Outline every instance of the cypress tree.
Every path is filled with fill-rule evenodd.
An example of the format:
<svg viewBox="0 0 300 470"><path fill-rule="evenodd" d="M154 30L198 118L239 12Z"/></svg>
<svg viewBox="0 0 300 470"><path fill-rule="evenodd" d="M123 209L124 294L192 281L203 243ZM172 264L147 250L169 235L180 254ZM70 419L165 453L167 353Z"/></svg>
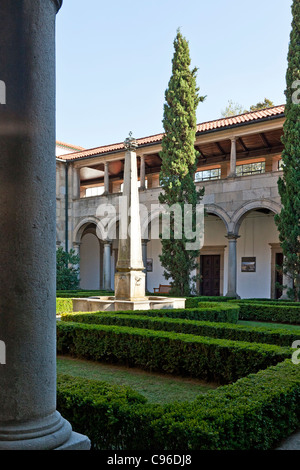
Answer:
<svg viewBox="0 0 300 470"><path fill-rule="evenodd" d="M293 282L293 287L288 292L289 297L295 300L299 300L300 296L300 105L299 101L300 71L300 0L294 0L292 6L292 13L293 17L288 56L288 66L286 76L286 89L285 93L286 97L284 132L282 139L284 146L284 150L282 155L283 171L283 177L278 179L278 188L281 198L282 208L280 213L275 218L279 233L279 237L284 257L283 272L289 276Z"/></svg>
<svg viewBox="0 0 300 470"><path fill-rule="evenodd" d="M162 161L160 180L162 191L158 201L169 208L175 204L180 205L182 215L186 204L190 204L192 208L193 231L195 230L196 218L196 207L204 193L204 189L197 191L194 181L198 154L194 146L197 126L196 119L196 110L198 105L204 98L199 96L196 81L197 68L190 69L191 62L188 43L179 30L173 44L175 50L172 62L172 73L165 96L163 124L165 132L162 142L162 150L160 154ZM183 237L176 239L176 222L174 218L174 214L170 211L170 238L166 239L162 236L162 253L160 260L164 270L164 277L171 280L171 294L176 295L190 295L191 289L192 273L197 268L197 259L199 255L199 250L186 250L186 242L191 241L186 238L184 226L181 227Z"/></svg>

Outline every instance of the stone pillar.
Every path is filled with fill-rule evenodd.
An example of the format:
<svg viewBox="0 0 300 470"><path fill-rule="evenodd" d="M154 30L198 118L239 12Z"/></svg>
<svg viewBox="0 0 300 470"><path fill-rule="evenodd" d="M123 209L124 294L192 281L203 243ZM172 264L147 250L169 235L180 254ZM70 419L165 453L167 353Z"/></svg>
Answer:
<svg viewBox="0 0 300 470"><path fill-rule="evenodd" d="M124 144L126 151L125 156L123 196L120 199L120 211L119 240L118 260L116 268L115 281L115 299L129 301L141 300L145 298L145 275L142 254L141 233L141 229L137 172L137 158L136 153L137 143L130 133L130 137L125 140Z"/></svg>
<svg viewBox="0 0 300 470"><path fill-rule="evenodd" d="M104 244L103 265L104 290L111 290L111 241L105 239Z"/></svg>
<svg viewBox="0 0 300 470"><path fill-rule="evenodd" d="M109 194L109 166L108 162L105 162L104 165L104 187L105 191L104 194Z"/></svg>
<svg viewBox="0 0 300 470"><path fill-rule="evenodd" d="M143 262L145 269L144 268L145 278L145 290L147 293L147 245L149 241L148 239L142 239L142 254Z"/></svg>
<svg viewBox="0 0 300 470"><path fill-rule="evenodd" d="M143 154L140 158L140 190L143 191L145 190L145 159Z"/></svg>
<svg viewBox="0 0 300 470"><path fill-rule="evenodd" d="M240 237L234 234L233 234L229 234L225 237L229 240L228 263L228 291L226 296L239 298L237 291L237 239Z"/></svg>
<svg viewBox="0 0 300 470"><path fill-rule="evenodd" d="M73 199L79 199L80 197L80 169L75 167L72 168L73 182L73 192L72 190L73 195Z"/></svg>
<svg viewBox="0 0 300 470"><path fill-rule="evenodd" d="M0 5L0 79L6 83L6 105L0 105L0 218L0 335L6 346L6 365L1 365L0 382L0 450L89 449L90 445L89 439L72 432L71 426L56 410L56 221L55 134L55 16L63 1L59 0L24 0L20 2L1 0Z"/></svg>
<svg viewBox="0 0 300 470"><path fill-rule="evenodd" d="M235 177L236 175L236 137L232 137L231 140L231 146L230 165L230 170L229 177Z"/></svg>

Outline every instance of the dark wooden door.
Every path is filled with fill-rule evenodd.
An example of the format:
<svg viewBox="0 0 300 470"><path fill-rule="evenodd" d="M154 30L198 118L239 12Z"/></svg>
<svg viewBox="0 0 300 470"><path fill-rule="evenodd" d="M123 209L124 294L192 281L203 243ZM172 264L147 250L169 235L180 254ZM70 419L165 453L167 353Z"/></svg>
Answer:
<svg viewBox="0 0 300 470"><path fill-rule="evenodd" d="M276 253L275 262L275 298L277 299L281 297L282 293L282 289L278 288L277 286L278 284L282 286L283 282L283 275L282 271L283 261L283 254L281 253Z"/></svg>
<svg viewBox="0 0 300 470"><path fill-rule="evenodd" d="M220 255L202 255L200 258L201 271L202 281L200 284L200 291L201 295L208 296L220 296Z"/></svg>

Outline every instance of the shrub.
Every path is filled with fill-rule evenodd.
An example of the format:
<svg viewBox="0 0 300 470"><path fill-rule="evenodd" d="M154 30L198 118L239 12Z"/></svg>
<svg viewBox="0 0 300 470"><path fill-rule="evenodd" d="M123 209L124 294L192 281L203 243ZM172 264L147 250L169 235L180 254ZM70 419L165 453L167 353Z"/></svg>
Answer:
<svg viewBox="0 0 300 470"><path fill-rule="evenodd" d="M186 300L186 308L194 308L198 306L199 302L229 302L232 300L237 300L234 298L223 296L201 296L199 297L188 297Z"/></svg>
<svg viewBox="0 0 300 470"><path fill-rule="evenodd" d="M259 303L239 302L237 303L240 307L240 311L239 316L240 320L249 320L271 322L281 323L296 324L300 324L300 306L292 305L276 305L264 303Z"/></svg>
<svg viewBox="0 0 300 470"><path fill-rule="evenodd" d="M88 359L126 364L128 366L135 366L149 370L199 378L209 381L223 383L230 383L241 377L278 362L291 355L291 349L270 345L234 341L204 337L186 334L115 326L87 324L68 322L58 322L57 327L57 349L59 354L67 354Z"/></svg>
<svg viewBox="0 0 300 470"><path fill-rule="evenodd" d="M280 346L291 346L293 342L300 339L300 330L288 331L284 329L273 329L265 327L253 327L242 325L236 325L225 323L219 323L163 317L150 317L145 315L109 313L90 313L73 313L62 315L62 320L67 322L70 321L81 323L111 325L124 326L136 328L143 328L155 330L171 331L202 336L207 336L220 339L227 339L235 341L256 342L261 343L274 344Z"/></svg>
<svg viewBox="0 0 300 470"><path fill-rule="evenodd" d="M280 441L300 427L300 368L288 360L239 380L235 384L225 386L201 396L192 403L173 403L163 406L144 403L140 397L116 388L81 379L72 379L58 376L58 409L71 423L75 431L88 435L92 441L92 448L100 450L150 450L157 449L171 451L208 450L266 450L274 448Z"/></svg>
<svg viewBox="0 0 300 470"><path fill-rule="evenodd" d="M79 285L79 269L78 267L80 260L79 256L75 254L75 250L72 249L68 252L64 251L60 246L56 252L56 288L61 290L70 289L76 289Z"/></svg>
<svg viewBox="0 0 300 470"><path fill-rule="evenodd" d="M72 300L68 298L56 298L56 314L61 314L63 313L72 312L73 310Z"/></svg>
<svg viewBox="0 0 300 470"><path fill-rule="evenodd" d="M107 383L98 381L94 381L62 374L58 374L57 381L57 406L63 416L69 421L82 433L88 435L94 446L98 447L101 441L101 448L114 448L118 449L122 448L122 434L126 435L130 414L130 407L146 403L146 398L128 387L111 385Z"/></svg>

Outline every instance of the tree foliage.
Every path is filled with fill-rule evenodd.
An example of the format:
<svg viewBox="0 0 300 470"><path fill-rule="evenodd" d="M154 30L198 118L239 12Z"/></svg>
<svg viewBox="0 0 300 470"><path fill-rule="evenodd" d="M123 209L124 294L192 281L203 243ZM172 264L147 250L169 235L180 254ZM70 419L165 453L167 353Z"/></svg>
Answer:
<svg viewBox="0 0 300 470"><path fill-rule="evenodd" d="M259 102L255 105L252 105L250 108L250 112L258 111L264 109L269 108L275 106L273 102L270 100L266 98L263 100L265 101Z"/></svg>
<svg viewBox="0 0 300 470"><path fill-rule="evenodd" d="M292 6L293 21L288 54L288 66L286 76L286 104L285 113L286 119L284 125L284 134L282 138L284 149L282 156L283 168L283 177L279 178L278 185L279 193L281 197L282 208L280 214L275 217L284 258L283 272L289 275L293 282L293 286L289 291L288 295L295 300L299 300L300 296L300 182L300 105L298 100L295 100L295 85L300 79L300 0L294 0Z"/></svg>
<svg viewBox="0 0 300 470"><path fill-rule="evenodd" d="M77 289L79 286L79 267L78 269L80 259L78 255L76 255L74 250L70 250L69 252L65 252L62 247L59 247L56 252L56 290L68 290Z"/></svg>
<svg viewBox="0 0 300 470"><path fill-rule="evenodd" d="M227 106L221 113L221 114L223 118L228 117L230 117L246 113L251 112L257 111L275 106L273 102L266 98L261 102L256 103L258 104L252 105L250 106L250 110L245 109L244 106L231 100L228 101L228 105Z"/></svg>
<svg viewBox="0 0 300 470"><path fill-rule="evenodd" d="M205 99L199 95L199 89L196 84L197 69L190 69L191 62L188 43L179 30L173 44L175 50L172 62L172 74L165 95L164 115L163 122L165 132L162 142L162 150L160 154L162 161L160 180L162 191L158 201L170 208L175 204L180 205L183 214L185 204L190 204L192 208L193 227L195 227L195 219L196 207L203 195L203 190L197 190L194 181L198 154L194 148L197 124L196 119L196 110L199 102ZM171 293L175 295L189 295L191 291L191 274L196 268L199 251L186 249L187 238L183 226L181 239L176 239L176 226L173 213L170 213L170 238L165 240L162 236L162 253L160 260L164 270L165 279L171 279Z"/></svg>

